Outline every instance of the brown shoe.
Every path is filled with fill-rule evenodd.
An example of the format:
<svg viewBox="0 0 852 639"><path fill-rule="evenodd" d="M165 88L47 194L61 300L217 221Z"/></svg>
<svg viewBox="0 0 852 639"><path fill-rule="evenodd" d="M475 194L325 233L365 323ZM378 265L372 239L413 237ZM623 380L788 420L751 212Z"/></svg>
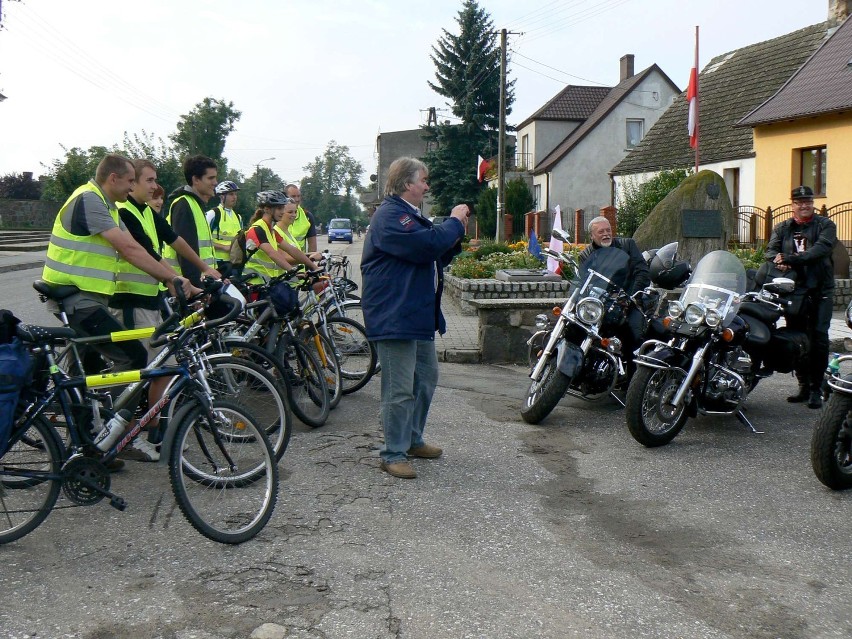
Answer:
<svg viewBox="0 0 852 639"><path fill-rule="evenodd" d="M407 455L414 457L428 459L432 459L439 458L443 452L439 447L427 444L420 445L421 446L409 449Z"/></svg>
<svg viewBox="0 0 852 639"><path fill-rule="evenodd" d="M395 477L406 479L412 479L416 477L416 473L415 471L408 461L404 461L389 463L382 461L380 466L382 470Z"/></svg>

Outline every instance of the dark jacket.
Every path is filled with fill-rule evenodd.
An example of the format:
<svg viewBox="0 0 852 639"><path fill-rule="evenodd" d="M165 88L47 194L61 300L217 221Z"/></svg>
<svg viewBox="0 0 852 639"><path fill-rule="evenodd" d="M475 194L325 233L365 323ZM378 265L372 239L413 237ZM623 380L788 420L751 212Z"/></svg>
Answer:
<svg viewBox="0 0 852 639"><path fill-rule="evenodd" d="M796 288L825 292L834 291L834 272L832 256L833 248L836 241L836 225L828 218L815 214L806 224L798 224L792 217L775 226L765 252L765 259L770 262L780 253L784 255L784 263L792 267L796 275ZM794 238L795 233L800 233L805 241L805 251L797 253Z"/></svg>
<svg viewBox="0 0 852 639"><path fill-rule="evenodd" d="M362 281L362 307L368 338L374 341L397 339L406 340L433 340L436 329L442 334L446 332L446 324L440 310L440 303L443 286L443 269L461 250L460 241L464 234L464 226L457 220L451 219L435 227L428 219L417 215L410 205L398 196L387 196L373 215L364 245L361 263Z"/></svg>
<svg viewBox="0 0 852 639"><path fill-rule="evenodd" d="M630 272L628 285L625 291L630 295L649 286L651 281L649 269L635 241L631 238L622 238L616 237L612 239L612 247L620 249L628 254ZM591 242L581 253L579 257L580 265L591 255L592 251L596 250L600 247Z"/></svg>
<svg viewBox="0 0 852 639"><path fill-rule="evenodd" d="M199 253L199 241L193 213L188 202L184 198L169 208L164 204L163 210L170 211L170 223L175 233L184 239L195 252ZM177 259L181 269L181 274L195 285L199 285L201 278L201 272L195 264L178 255ZM207 210L207 204L191 190L188 186L184 186L174 192L169 196L171 201L182 195L188 195L195 199L202 211Z"/></svg>

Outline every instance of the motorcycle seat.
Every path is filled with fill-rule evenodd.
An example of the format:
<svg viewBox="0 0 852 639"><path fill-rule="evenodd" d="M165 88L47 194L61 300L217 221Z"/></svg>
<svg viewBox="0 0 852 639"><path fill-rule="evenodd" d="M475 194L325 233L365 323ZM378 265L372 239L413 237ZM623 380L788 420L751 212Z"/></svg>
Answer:
<svg viewBox="0 0 852 639"><path fill-rule="evenodd" d="M766 324L765 324L757 318L753 318L745 317L749 327L749 330L746 342L753 345L762 346L769 344L771 337L770 331Z"/></svg>
<svg viewBox="0 0 852 639"><path fill-rule="evenodd" d="M767 324L772 325L781 317L782 313L764 304L756 302L743 302L740 306L739 313L756 318Z"/></svg>

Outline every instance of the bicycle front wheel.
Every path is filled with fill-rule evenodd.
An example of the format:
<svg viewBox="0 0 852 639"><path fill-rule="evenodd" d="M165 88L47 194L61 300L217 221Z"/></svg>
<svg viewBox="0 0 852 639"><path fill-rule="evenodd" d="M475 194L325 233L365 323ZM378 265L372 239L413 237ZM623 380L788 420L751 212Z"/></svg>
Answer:
<svg viewBox="0 0 852 639"><path fill-rule="evenodd" d="M333 343L340 365L340 375L342 379L342 393L347 394L352 393L360 389L368 383L376 371L377 356L375 351L368 340L363 325L348 317L333 316L327 317L324 326L324 332Z"/></svg>
<svg viewBox="0 0 852 639"><path fill-rule="evenodd" d="M288 385L293 413L304 423L313 428L322 426L328 418L330 407L330 396L327 383L323 375L322 366L314 354L298 341L285 338L279 342L276 354L287 369Z"/></svg>
<svg viewBox="0 0 852 639"><path fill-rule="evenodd" d="M60 474L65 452L60 439L54 428L44 419L39 416L22 436L14 442L0 460L0 544L8 543L23 537L41 524L49 514L58 499L61 486Z"/></svg>
<svg viewBox="0 0 852 639"><path fill-rule="evenodd" d="M269 438L277 459L280 460L286 449L292 433L292 417L285 387L276 379L272 370L268 370L253 361L231 356L223 353L217 353L206 356L211 368L206 378L215 398L228 400L244 406L250 406L254 416ZM190 393L183 391L171 401L166 411L166 418L173 419L177 412L186 402L195 402Z"/></svg>
<svg viewBox="0 0 852 639"><path fill-rule="evenodd" d="M175 415L176 427L169 463L172 489L179 507L191 525L203 535L219 543L238 544L253 538L264 528L271 516L277 500L279 478L276 459L266 434L251 415L240 405L216 400L211 408L212 421L202 406L197 403L188 403Z"/></svg>

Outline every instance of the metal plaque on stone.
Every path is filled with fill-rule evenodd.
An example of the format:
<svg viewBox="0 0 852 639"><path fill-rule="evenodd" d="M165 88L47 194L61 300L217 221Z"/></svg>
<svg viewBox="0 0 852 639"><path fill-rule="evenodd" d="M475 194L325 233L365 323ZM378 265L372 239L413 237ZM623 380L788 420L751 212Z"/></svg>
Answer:
<svg viewBox="0 0 852 639"><path fill-rule="evenodd" d="M722 236L722 223L721 212L718 210L682 210L682 236L685 238L718 238Z"/></svg>

